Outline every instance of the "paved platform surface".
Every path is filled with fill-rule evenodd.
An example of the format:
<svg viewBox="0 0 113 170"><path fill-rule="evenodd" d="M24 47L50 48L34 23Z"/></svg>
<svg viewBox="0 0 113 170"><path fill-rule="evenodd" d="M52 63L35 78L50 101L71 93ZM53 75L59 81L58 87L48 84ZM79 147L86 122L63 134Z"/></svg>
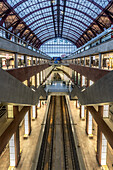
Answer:
<svg viewBox="0 0 113 170"><path fill-rule="evenodd" d="M75 103L74 101L70 101L70 105L72 114L73 117L76 130L80 146L82 149L83 157L85 161L86 167L87 170L100 170L103 168L99 167L99 166L96 159L96 154L95 150L96 146L96 133L95 129L97 128L94 128L93 135L94 133L94 138L90 140L85 132L85 121L82 121L79 116L79 109L76 109ZM19 164L17 168L14 169L19 170L31 170L31 167L33 167L33 164L35 160L35 151L37 144L40 131L41 127L41 124L43 120L46 107L47 106L42 106L42 108L38 110L38 116L36 120L34 121L32 121L32 130L31 134L29 138L25 140L23 138L23 129L20 130L20 146L22 150L21 158ZM5 152L0 158L0 170L7 170L9 166L9 149L8 146ZM109 162L112 166L111 162L112 160L112 154L110 154L109 158ZM65 95L65 93L59 93L59 95ZM112 167L111 165L110 170L112 170L111 167ZM56 94L55 92L54 95ZM58 96L58 93L57 94ZM109 151L110 153L110 150Z"/></svg>
<svg viewBox="0 0 113 170"><path fill-rule="evenodd" d="M43 120L46 107L46 105L42 106L39 110L38 108L38 115L36 120L31 122L32 129L31 134L28 139L23 139L24 132L24 128L22 125L20 132L20 147L22 151L20 161L17 168L14 168L14 170L30 170L34 162L35 156L36 155L34 155L37 144L40 131L42 122ZM8 170L9 166L9 148L7 145L7 148L0 158L0 170Z"/></svg>
<svg viewBox="0 0 113 170"><path fill-rule="evenodd" d="M82 151L83 157L86 167L87 170L100 170L103 168L99 167L99 166L96 159L96 154L95 150L96 144L96 135L95 133L97 132L94 132L94 137L93 139L89 139L85 131L85 126L86 126L85 124L86 122L80 119L79 112L80 112L79 109L76 109L75 101L70 101L70 106L72 114L72 115L74 122L77 135L80 147L83 149L81 149Z"/></svg>

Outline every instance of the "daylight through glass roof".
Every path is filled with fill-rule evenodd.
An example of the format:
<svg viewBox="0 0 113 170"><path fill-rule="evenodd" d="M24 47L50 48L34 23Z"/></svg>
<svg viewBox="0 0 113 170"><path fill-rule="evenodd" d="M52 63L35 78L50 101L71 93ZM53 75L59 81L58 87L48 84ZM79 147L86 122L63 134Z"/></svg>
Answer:
<svg viewBox="0 0 113 170"><path fill-rule="evenodd" d="M106 8L111 1L112 0L7 0L6 2L12 7L14 11L18 14L22 21L27 25L26 27L30 29L37 37L40 41L41 43L40 45L51 38L61 37L62 38L66 38L76 44L77 42L90 26L94 22L100 30L101 31L104 24L103 24L96 20L96 19ZM83 40L79 40L84 43L91 36L96 34L96 31L99 31L96 27L95 31L93 27L90 33L86 35L88 37L83 37Z"/></svg>

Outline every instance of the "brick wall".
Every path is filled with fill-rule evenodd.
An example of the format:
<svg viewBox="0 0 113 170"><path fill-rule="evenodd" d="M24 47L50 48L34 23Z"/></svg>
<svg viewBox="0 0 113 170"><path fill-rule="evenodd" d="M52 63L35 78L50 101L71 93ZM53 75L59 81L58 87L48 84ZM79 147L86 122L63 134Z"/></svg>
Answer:
<svg viewBox="0 0 113 170"><path fill-rule="evenodd" d="M94 82L98 80L102 77L108 73L109 73L109 70L104 70L96 68L85 67L83 66L72 64L70 64L69 67L74 70L81 74L82 75L83 75L89 79L90 80L94 81Z"/></svg>
<svg viewBox="0 0 113 170"><path fill-rule="evenodd" d="M41 64L43 65L32 66L24 67L16 69L6 70L7 72L22 82L28 79L34 75L45 69L49 67L49 64Z"/></svg>

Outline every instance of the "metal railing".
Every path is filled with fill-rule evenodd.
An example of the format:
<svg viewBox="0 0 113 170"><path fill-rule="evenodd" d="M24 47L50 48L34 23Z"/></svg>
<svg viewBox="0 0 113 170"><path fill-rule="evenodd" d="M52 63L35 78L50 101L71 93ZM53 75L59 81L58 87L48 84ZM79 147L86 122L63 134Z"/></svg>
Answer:
<svg viewBox="0 0 113 170"><path fill-rule="evenodd" d="M1 106L0 109L0 119L6 112L7 111L5 106Z"/></svg>
<svg viewBox="0 0 113 170"><path fill-rule="evenodd" d="M0 26L0 37L4 38L10 41L22 46L27 48L28 49L29 49L38 53L45 56L45 57L49 57L50 59L50 56L49 56L35 47L30 44L26 41L22 39L18 36L5 29L5 28Z"/></svg>
<svg viewBox="0 0 113 170"><path fill-rule="evenodd" d="M102 43L112 39L113 37L113 26L112 26L100 34L96 36L96 37L92 39L82 46L72 53L64 58L64 59L68 60L66 59L71 59L75 58L76 55L81 53L87 50L89 50L89 49L101 44Z"/></svg>

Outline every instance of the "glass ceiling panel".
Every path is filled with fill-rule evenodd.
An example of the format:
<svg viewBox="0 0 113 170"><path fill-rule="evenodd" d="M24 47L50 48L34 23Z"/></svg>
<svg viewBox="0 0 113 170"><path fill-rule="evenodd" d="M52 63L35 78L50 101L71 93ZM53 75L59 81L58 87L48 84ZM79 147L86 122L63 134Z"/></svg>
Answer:
<svg viewBox="0 0 113 170"><path fill-rule="evenodd" d="M76 50L76 46L72 43L70 41L66 41L68 40L61 38L63 39L59 38L55 38L53 39L52 39L44 43L40 48L40 50L45 52L47 54L52 57L61 57L67 55Z"/></svg>
<svg viewBox="0 0 113 170"><path fill-rule="evenodd" d="M57 0L52 0L54 1L48 0L7 0L7 1L14 9L17 13L23 20L28 26L37 36L40 40L47 37L48 40L51 35L53 36L53 35L57 37L66 37L67 35L67 39L72 37L76 44L77 39L84 33L91 24L108 4L111 0L67 0L65 5L65 0L59 0L59 5L57 4L58 2Z"/></svg>

